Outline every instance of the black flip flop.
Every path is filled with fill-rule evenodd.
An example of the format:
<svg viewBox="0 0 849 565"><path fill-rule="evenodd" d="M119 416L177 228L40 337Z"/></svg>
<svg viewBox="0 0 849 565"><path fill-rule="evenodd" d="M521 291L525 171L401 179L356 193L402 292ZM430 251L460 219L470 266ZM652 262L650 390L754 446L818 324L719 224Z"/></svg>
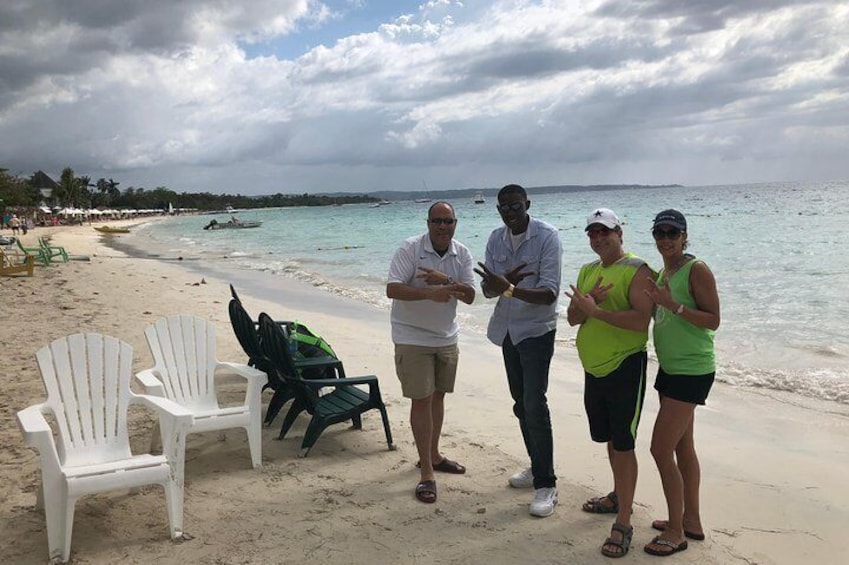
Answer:
<svg viewBox="0 0 849 565"><path fill-rule="evenodd" d="M418 483L415 489L415 495L418 500L424 503L435 503L437 499L437 486L435 480L428 480L426 481L422 481Z"/></svg>
<svg viewBox="0 0 849 565"><path fill-rule="evenodd" d="M452 474L466 474L466 468L460 464L447 458L443 458L440 462L432 465L433 470L435 471ZM420 468L420 462L417 462L415 467Z"/></svg>
<svg viewBox="0 0 849 565"><path fill-rule="evenodd" d="M686 550L688 547L688 543L686 540L676 544L657 535L651 542L644 547L646 553L657 556L668 556ZM669 548L669 550L656 550L648 546L653 544Z"/></svg>
<svg viewBox="0 0 849 565"><path fill-rule="evenodd" d="M705 541L705 534L684 530L684 534L687 538L698 541ZM658 531L665 531L667 526L668 522L664 520L656 520L652 522L651 527Z"/></svg>
<svg viewBox="0 0 849 565"><path fill-rule="evenodd" d="M585 512L601 514L616 514L619 510L618 498L615 492L611 492L606 495L601 497L595 497L588 500L583 504L582 509ZM612 506L605 505L602 501L605 497L612 502Z"/></svg>

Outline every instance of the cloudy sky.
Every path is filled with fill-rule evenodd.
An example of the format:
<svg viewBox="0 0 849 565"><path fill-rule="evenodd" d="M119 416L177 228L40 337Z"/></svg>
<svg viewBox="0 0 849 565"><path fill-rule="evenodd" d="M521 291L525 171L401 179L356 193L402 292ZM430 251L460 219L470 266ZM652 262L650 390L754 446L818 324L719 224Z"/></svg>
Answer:
<svg viewBox="0 0 849 565"><path fill-rule="evenodd" d="M1 0L0 5L0 166L26 176L40 168L55 178L68 165L79 175L112 178L126 186L250 194L489 187L515 182L530 186L554 184L717 184L787 180L849 180L849 3L844 0L536 0L179 0Z"/></svg>

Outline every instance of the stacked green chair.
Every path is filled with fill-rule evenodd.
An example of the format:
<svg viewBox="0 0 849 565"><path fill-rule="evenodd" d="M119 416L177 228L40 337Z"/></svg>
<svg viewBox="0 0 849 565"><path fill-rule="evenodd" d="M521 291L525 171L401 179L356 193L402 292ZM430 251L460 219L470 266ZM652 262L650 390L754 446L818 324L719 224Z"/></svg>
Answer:
<svg viewBox="0 0 849 565"><path fill-rule="evenodd" d="M341 378L305 379L295 364L289 351L287 336L281 326L265 313L261 313L259 317L261 348L270 362L270 369L276 372L276 378L290 386L293 390L294 400L286 416L278 439L283 439L300 412L307 412L311 417L301 445L301 456L305 458L325 428L331 425L351 420L355 429L362 428L361 414L374 409L380 410L384 430L389 449L395 450L385 405L381 396L377 377L373 375ZM321 389L330 389L321 395ZM367 389L358 388L364 385Z"/></svg>
<svg viewBox="0 0 849 565"><path fill-rule="evenodd" d="M264 387L275 391L269 403L264 421L265 426L269 426L286 403L295 397L294 387L279 377L279 371L274 368L271 361L267 358L260 345L260 336L257 327L258 323L253 321L243 306L231 284L231 292L233 296L229 304L229 316L234 334L248 357L247 364L264 372L268 375L268 381ZM293 359L293 363L303 375L308 377L317 373L327 377L345 376L343 364L339 359L329 356ZM287 327L291 322L277 321L278 326Z"/></svg>
<svg viewBox="0 0 849 565"><path fill-rule="evenodd" d="M51 261L56 257L61 257L64 263L68 263L69 257L64 247L50 245L44 237L39 237L38 240L40 248L41 248Z"/></svg>
<svg viewBox="0 0 849 565"><path fill-rule="evenodd" d="M47 267L51 263L51 259L49 255L41 246L32 248L28 247L24 247L19 238L15 238L17 246L25 254L32 255L36 261Z"/></svg>

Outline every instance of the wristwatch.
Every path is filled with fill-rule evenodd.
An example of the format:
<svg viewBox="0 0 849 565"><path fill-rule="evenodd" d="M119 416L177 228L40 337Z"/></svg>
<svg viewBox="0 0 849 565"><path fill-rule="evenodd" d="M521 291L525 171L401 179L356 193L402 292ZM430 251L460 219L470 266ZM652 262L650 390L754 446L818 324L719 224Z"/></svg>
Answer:
<svg viewBox="0 0 849 565"><path fill-rule="evenodd" d="M452 277L448 276L445 283L443 284L447 285L451 285L455 283L454 279Z"/></svg>
<svg viewBox="0 0 849 565"><path fill-rule="evenodd" d="M511 284L510 284L508 288L502 293L502 296L506 298L511 298L515 289L515 285Z"/></svg>
<svg viewBox="0 0 849 565"><path fill-rule="evenodd" d="M675 314L680 316L683 312L685 307L683 303L681 303L675 311Z"/></svg>

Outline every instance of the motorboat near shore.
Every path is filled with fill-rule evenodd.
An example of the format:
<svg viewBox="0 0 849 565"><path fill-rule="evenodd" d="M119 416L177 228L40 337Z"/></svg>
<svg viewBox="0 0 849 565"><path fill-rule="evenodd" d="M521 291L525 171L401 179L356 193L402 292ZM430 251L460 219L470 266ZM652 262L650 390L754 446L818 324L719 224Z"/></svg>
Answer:
<svg viewBox="0 0 849 565"><path fill-rule="evenodd" d="M240 229L257 228L261 226L263 222L261 221L236 221L232 220L225 222L219 222L213 218L203 229L206 230L235 229Z"/></svg>
<svg viewBox="0 0 849 565"><path fill-rule="evenodd" d="M118 227L102 226L98 226L93 229L101 233L110 234L127 234L131 232L129 228Z"/></svg>

